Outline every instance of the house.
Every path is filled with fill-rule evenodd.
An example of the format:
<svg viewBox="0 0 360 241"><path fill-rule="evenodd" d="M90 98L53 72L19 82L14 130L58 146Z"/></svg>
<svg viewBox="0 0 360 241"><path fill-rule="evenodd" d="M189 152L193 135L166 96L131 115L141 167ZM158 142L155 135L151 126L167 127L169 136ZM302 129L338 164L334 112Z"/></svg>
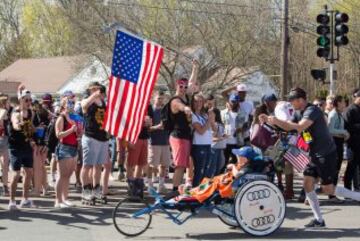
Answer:
<svg viewBox="0 0 360 241"><path fill-rule="evenodd" d="M12 95L16 95L17 86L21 83L35 95L39 96L45 93L60 94L66 90L71 90L75 93L81 94L86 88L87 84L93 81L106 82L108 78L109 68L107 67L98 60L87 56L74 56L70 57L56 57L33 59L20 59L15 62L0 72L0 87L7 86L8 93ZM14 87L16 82L17 84L16 88ZM0 91L4 88L0 88Z"/></svg>

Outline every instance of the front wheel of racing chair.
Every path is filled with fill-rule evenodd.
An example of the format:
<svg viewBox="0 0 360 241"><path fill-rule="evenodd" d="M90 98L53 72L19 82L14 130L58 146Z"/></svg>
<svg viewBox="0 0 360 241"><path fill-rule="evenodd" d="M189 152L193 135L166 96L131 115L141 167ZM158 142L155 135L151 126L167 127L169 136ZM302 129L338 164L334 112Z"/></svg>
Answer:
<svg viewBox="0 0 360 241"><path fill-rule="evenodd" d="M282 224L284 220L286 211L286 204L282 193L278 187L270 181L264 180L253 180L242 185L237 191L234 202L235 213L235 217L239 225L245 232L255 236L266 236L276 231Z"/></svg>
<svg viewBox="0 0 360 241"><path fill-rule="evenodd" d="M150 225L152 220L152 216L150 212L143 211L150 207L145 201L139 198L127 198L120 201L115 208L113 212L113 221L114 225L118 232L126 236L132 237L137 236L143 233L148 229Z"/></svg>

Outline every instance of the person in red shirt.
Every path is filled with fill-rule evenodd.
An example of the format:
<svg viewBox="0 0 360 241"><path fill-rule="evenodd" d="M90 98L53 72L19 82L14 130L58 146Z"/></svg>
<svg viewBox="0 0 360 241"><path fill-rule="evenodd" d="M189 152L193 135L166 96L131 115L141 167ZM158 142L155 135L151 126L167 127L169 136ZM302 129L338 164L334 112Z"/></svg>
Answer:
<svg viewBox="0 0 360 241"><path fill-rule="evenodd" d="M61 103L61 113L56 122L55 129L57 138L59 139L59 143L55 150L58 166L57 168L59 173L58 177L56 181L55 192L56 190L55 208L66 208L74 205L68 200L68 191L70 179L71 176L76 167L78 150L77 149L78 141L77 143L78 129L76 123L73 119L72 121L70 114L74 114L74 108L75 104L74 95L67 95L62 98Z"/></svg>

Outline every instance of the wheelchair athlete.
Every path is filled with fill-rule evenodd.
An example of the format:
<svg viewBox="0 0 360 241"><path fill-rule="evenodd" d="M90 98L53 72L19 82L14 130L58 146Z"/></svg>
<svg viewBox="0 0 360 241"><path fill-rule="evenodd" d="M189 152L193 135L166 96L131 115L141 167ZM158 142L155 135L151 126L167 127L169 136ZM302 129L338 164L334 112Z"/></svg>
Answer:
<svg viewBox="0 0 360 241"><path fill-rule="evenodd" d="M247 146L239 149L233 149L233 154L237 156L237 164L229 164L225 173L214 177L210 179L209 178L205 178L201 181L200 185L189 190L186 190L184 185L179 186L179 192L181 194L167 202L174 202L195 200L201 203L210 198L217 190L222 198L232 198L237 190L233 190L232 184L235 180L248 173L268 173L271 169L273 164L265 161L260 154L255 151L252 147Z"/></svg>

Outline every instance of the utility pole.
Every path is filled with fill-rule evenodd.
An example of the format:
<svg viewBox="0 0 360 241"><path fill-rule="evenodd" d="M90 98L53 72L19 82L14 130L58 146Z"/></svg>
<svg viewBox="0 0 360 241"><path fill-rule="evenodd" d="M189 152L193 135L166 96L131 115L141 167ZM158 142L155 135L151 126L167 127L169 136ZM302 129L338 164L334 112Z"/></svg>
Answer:
<svg viewBox="0 0 360 241"><path fill-rule="evenodd" d="M289 42L289 38L288 19L289 1L287 0L283 0L282 5L282 18L283 22L282 27L282 31L281 52L281 58L280 67L281 65L280 73L281 77L280 81L281 85L281 98L285 98L287 93L288 85L288 58Z"/></svg>

